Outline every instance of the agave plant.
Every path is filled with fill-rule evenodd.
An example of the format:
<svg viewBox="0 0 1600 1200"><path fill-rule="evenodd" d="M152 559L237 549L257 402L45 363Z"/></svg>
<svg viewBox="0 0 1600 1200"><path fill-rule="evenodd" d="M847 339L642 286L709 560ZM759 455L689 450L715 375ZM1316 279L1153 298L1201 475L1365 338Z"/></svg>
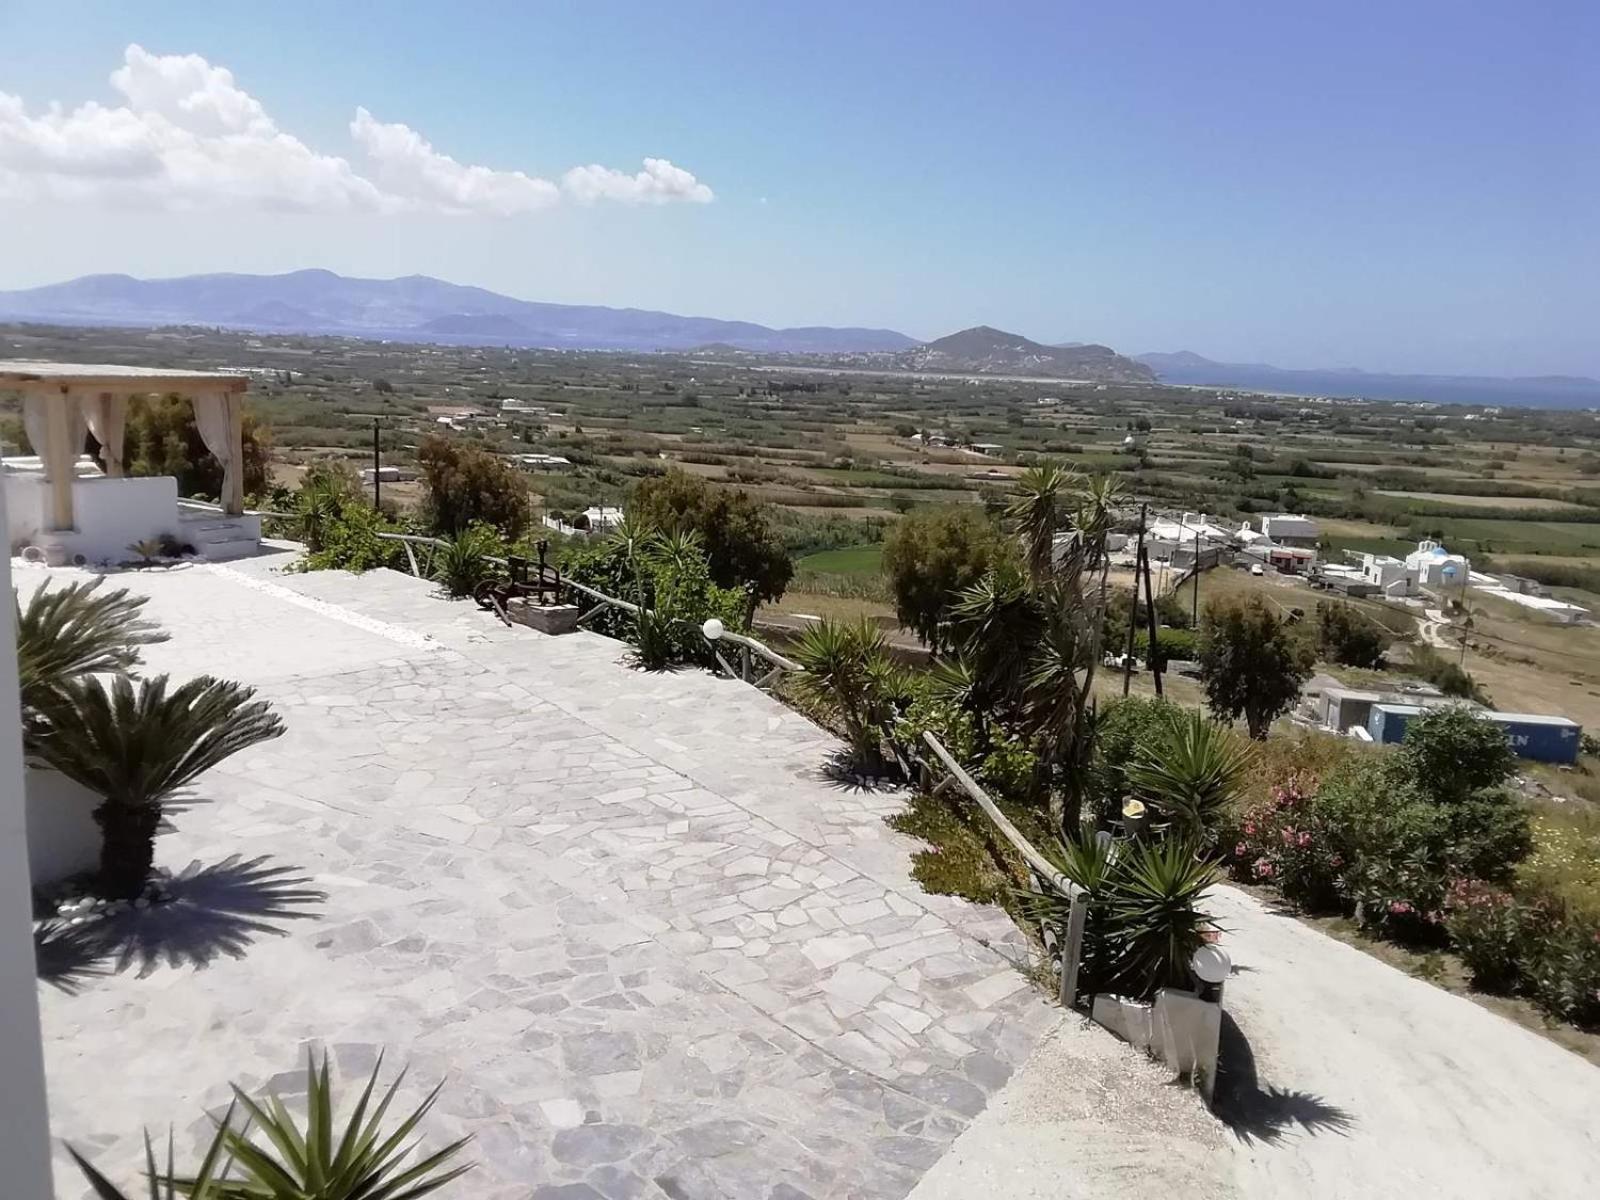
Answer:
<svg viewBox="0 0 1600 1200"><path fill-rule="evenodd" d="M390 1132L384 1132L383 1121L406 1074L402 1071L373 1106L383 1060L375 1066L352 1112L337 1126L333 1115L334 1097L326 1055L319 1064L313 1052L307 1061L307 1114L301 1123L274 1094L259 1102L234 1086L235 1100L218 1126L198 1172L180 1177L173 1168L170 1140L166 1173L158 1173L147 1135L146 1154L151 1200L168 1200L181 1195L196 1200L417 1200L442 1189L472 1169L473 1163L449 1165L471 1139L463 1137L406 1165L417 1145L407 1140L435 1104L442 1082ZM70 1147L68 1148L102 1200L129 1200ZM236 1127L233 1114L242 1108L246 1120Z"/></svg>
<svg viewBox="0 0 1600 1200"><path fill-rule="evenodd" d="M180 1192L177 1185L173 1139L169 1131L165 1173L158 1170L154 1147L149 1135L145 1133L146 1173L149 1200L176 1200L180 1194L195 1200L221 1200L220 1183L232 1164L231 1157L218 1163L223 1153L224 1139L222 1131L231 1121L234 1109L231 1105L222 1124L210 1143L199 1168L190 1180L188 1190ZM96 1200L132 1200L114 1185L69 1143L66 1150L90 1184Z"/></svg>
<svg viewBox="0 0 1600 1200"><path fill-rule="evenodd" d="M24 735L30 752L35 738L44 731L42 709L61 696L73 682L89 675L126 675L139 664L141 647L166 641L168 635L141 615L148 597L135 597L125 589L100 593L103 577L57 589L41 588L33 594L25 608L16 601L17 656Z"/></svg>
<svg viewBox="0 0 1600 1200"><path fill-rule="evenodd" d="M108 685L91 676L59 688L41 707L43 731L34 744L36 758L102 797L93 814L103 833L99 884L108 899L136 898L149 878L154 856L154 837L167 802L176 791L236 752L283 734L283 723L264 701L253 700L254 689L203 675L170 690L166 675L135 682L121 675Z"/></svg>
<svg viewBox="0 0 1600 1200"><path fill-rule="evenodd" d="M163 544L158 538L145 538L130 544L127 548L130 552L138 556L142 565L151 565L163 552Z"/></svg>
<svg viewBox="0 0 1600 1200"><path fill-rule="evenodd" d="M495 576L499 571L490 558L499 548L498 538L490 528L474 525L447 539L434 555L433 578L444 586L449 595L457 598L471 596L479 585Z"/></svg>
<svg viewBox="0 0 1600 1200"><path fill-rule="evenodd" d="M843 727L854 765L874 772L882 766L881 744L884 727L895 717L894 703L906 690L904 673L889 655L883 631L864 619L852 624L824 620L808 626L790 653L804 669L795 682L803 698L833 712Z"/></svg>
<svg viewBox="0 0 1600 1200"><path fill-rule="evenodd" d="M1045 853L1060 871L1089 894L1080 972L1082 992L1109 992L1149 1000L1160 987L1188 987L1192 983L1189 961L1217 925L1200 907L1218 875L1216 862L1203 856L1194 840L1170 838L1157 842L1081 838L1063 842ZM1070 899L1054 891L1015 893L1019 909L1030 919L1063 928L1069 917Z"/></svg>
<svg viewBox="0 0 1600 1200"><path fill-rule="evenodd" d="M1254 760L1254 751L1231 734L1229 730L1197 713L1174 713L1163 738L1141 749L1139 758L1125 768L1125 779L1135 795L1156 811L1172 833L1208 844L1214 839L1227 810L1237 797Z"/></svg>

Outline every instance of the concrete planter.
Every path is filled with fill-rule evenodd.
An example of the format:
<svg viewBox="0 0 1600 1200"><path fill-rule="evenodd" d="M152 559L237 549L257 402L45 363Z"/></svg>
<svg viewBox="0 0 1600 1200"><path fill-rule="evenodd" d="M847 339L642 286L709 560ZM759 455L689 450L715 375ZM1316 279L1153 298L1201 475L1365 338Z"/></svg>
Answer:
<svg viewBox="0 0 1600 1200"><path fill-rule="evenodd" d="M1103 994L1095 997L1090 1015L1095 1022L1169 1066L1176 1074L1189 1076L1209 1106L1213 1096L1220 1038L1222 1007L1220 1000L1206 1000L1190 990L1160 989L1153 1004Z"/></svg>
<svg viewBox="0 0 1600 1200"><path fill-rule="evenodd" d="M25 772L25 805L30 881L34 887L50 886L82 872L94 870L98 866L102 836L92 814L101 801L100 796L53 770L28 767Z"/></svg>
<svg viewBox="0 0 1600 1200"><path fill-rule="evenodd" d="M576 605L536 605L525 600L513 599L506 604L506 611L509 619L546 634L555 635L567 633L576 629L580 611Z"/></svg>

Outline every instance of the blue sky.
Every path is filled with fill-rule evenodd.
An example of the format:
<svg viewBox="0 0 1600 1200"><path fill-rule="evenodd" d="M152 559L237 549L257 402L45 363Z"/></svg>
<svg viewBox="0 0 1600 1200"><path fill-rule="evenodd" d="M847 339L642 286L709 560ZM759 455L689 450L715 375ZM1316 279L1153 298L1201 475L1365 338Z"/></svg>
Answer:
<svg viewBox="0 0 1600 1200"><path fill-rule="evenodd" d="M0 64L0 287L27 286L100 270L152 275L324 267L360 275L425 273L535 299L637 306L782 324L867 324L929 337L985 322L1045 340L1102 340L1125 352L1190 349L1222 359L1393 370L1600 374L1600 6L1592 3L1061 3L496 3L355 5L7 3L0 5L0 44L28 47ZM300 149L253 178L226 139L204 143L206 178L189 177L188 141L171 141L138 162L121 123L162 105L182 54L232 72L232 86ZM144 71L140 103L110 81L117 68ZM369 112L369 140L351 130L357 109ZM565 173L590 163L606 169L583 180Z"/></svg>

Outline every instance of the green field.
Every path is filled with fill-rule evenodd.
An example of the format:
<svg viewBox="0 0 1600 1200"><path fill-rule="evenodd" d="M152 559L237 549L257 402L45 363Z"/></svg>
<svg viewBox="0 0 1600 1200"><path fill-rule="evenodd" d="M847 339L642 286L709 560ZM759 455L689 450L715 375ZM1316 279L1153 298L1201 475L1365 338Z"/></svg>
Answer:
<svg viewBox="0 0 1600 1200"><path fill-rule="evenodd" d="M876 543L819 552L797 560L796 567L798 572L816 574L876 576L882 572L882 543Z"/></svg>

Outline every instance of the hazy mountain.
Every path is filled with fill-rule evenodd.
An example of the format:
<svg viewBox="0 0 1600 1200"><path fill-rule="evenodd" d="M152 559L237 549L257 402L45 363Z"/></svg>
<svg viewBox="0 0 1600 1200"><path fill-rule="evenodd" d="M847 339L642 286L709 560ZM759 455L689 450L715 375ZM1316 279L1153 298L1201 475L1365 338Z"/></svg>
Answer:
<svg viewBox="0 0 1600 1200"><path fill-rule="evenodd" d="M1111 382L1153 382L1154 374L1150 368L1101 345L1051 346L987 326L976 326L937 340L895 356L903 365L913 369L968 374L998 374L1043 376Z"/></svg>
<svg viewBox="0 0 1600 1200"><path fill-rule="evenodd" d="M0 319L80 324L143 326L193 324L263 331L582 349L682 350L713 343L769 353L832 353L897 351L915 346L916 340L891 330L817 327L774 329L747 322L683 316L644 310L531 302L419 275L387 280L348 278L323 270L304 270L282 275L215 274L145 281L124 275L98 275L27 290L0 292Z"/></svg>
<svg viewBox="0 0 1600 1200"><path fill-rule="evenodd" d="M1374 373L1354 368L1291 369L1259 363L1227 363L1214 361L1189 351L1137 355L1137 360L1153 369L1162 382L1313 396L1353 397L1438 403L1561 408L1600 407L1600 380L1570 376L1505 377Z"/></svg>

